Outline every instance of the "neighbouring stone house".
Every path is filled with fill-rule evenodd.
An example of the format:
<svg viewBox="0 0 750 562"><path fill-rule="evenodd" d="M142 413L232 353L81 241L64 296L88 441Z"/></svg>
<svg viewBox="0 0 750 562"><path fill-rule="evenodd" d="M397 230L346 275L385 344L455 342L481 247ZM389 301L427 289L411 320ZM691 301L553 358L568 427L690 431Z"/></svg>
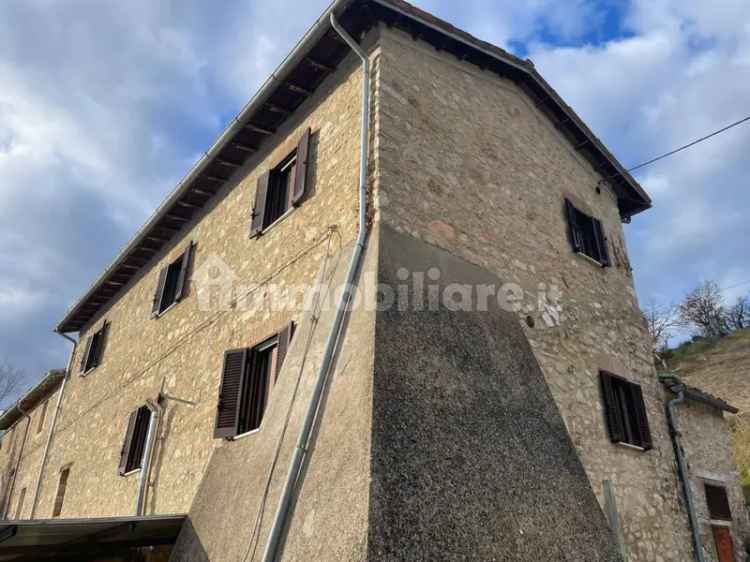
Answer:
<svg viewBox="0 0 750 562"><path fill-rule="evenodd" d="M685 561L694 557L691 528L665 411L670 392L657 379L647 330L638 306L622 225L651 205L647 194L526 60L521 60L399 0L336 0L202 159L56 327L59 334L79 333L66 378L58 375L50 398L62 397L46 430L51 439L27 440L14 475L15 484L5 491L6 526L0 529L0 556L33 547L38 560L128 559L104 550L175 543L170 560L530 560ZM737 492L720 414L692 405L682 413L701 458L713 457L732 500ZM369 99L364 188L366 240L358 246L363 85ZM5 456L44 401L16 416L0 418ZM743 561L747 514L732 510L733 560ZM337 314L338 291L347 281L351 260L357 294L345 316ZM348 38L334 30L330 15L359 43L369 64L368 80ZM58 538L72 518L81 539L63 546ZM175 541L172 517L188 514ZM162 549L142 554L156 561L167 556Z"/></svg>

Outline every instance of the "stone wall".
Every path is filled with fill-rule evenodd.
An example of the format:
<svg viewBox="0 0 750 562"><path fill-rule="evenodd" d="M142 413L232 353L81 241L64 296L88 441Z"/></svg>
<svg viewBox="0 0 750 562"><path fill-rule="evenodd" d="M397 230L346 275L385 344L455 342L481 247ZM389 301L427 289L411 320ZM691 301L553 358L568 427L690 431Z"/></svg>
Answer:
<svg viewBox="0 0 750 562"><path fill-rule="evenodd" d="M235 176L202 213L184 228L182 234L153 260L80 334L82 342L105 321L111 323L102 364L84 377L78 370L83 344L77 350L44 480L36 518L51 516L60 469L70 465L71 471L62 512L63 517L127 515L135 512L139 472L123 477L118 475L119 458L129 413L163 391L168 397L159 431L145 514L187 512L213 450L221 443L212 436L224 350L256 344L294 320L292 310L247 310L241 298L231 311L205 310L205 297L190 283L187 297L157 319L151 317L152 300L159 270L180 255L190 241L195 243L193 275L207 268L228 266L234 285L261 302L270 295L270 284L290 287L311 285L325 252L348 244L355 236L357 206L356 189L358 176L361 80L356 59L347 60ZM259 238L249 239L249 224L257 177L291 153L307 126L313 133L308 181L312 183L312 192L304 202ZM35 480L44 439L31 437L16 491Z"/></svg>
<svg viewBox="0 0 750 562"><path fill-rule="evenodd" d="M377 195L378 219L404 233L444 249L523 288L525 297L518 313L596 493L603 503L603 480L611 480L631 561L688 560L692 554L686 517L680 506L672 452L663 409L663 392L654 375L649 339L636 297L615 197L602 179L512 82L463 62L396 31L384 30L381 45L379 189ZM598 376L599 369L606 369L642 384L655 447L646 453L610 443L606 432ZM565 196L601 220L608 235L614 266L605 270L570 250L563 204ZM552 285L561 290L560 311L541 292L549 293Z"/></svg>
<svg viewBox="0 0 750 562"><path fill-rule="evenodd" d="M706 562L718 562L711 521L706 500L705 484L714 485L726 488L733 519L731 530L737 560L745 560L745 543L750 539L747 508L739 483L737 469L732 456L730 431L728 423L721 411L697 402L687 402L677 407L677 420L687 463L689 467L691 488L698 516L705 557Z"/></svg>

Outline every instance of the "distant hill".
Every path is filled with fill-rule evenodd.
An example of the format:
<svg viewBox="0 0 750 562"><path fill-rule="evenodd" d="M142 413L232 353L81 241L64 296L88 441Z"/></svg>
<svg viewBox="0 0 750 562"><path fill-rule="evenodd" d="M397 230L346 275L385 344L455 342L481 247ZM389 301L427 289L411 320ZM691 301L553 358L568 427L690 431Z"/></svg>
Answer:
<svg viewBox="0 0 750 562"><path fill-rule="evenodd" d="M745 329L719 339L703 339L686 343L664 355L670 370L676 370L684 381L726 401L740 410L740 414L731 417L733 449L743 485L747 487L746 496L750 502L750 329Z"/></svg>

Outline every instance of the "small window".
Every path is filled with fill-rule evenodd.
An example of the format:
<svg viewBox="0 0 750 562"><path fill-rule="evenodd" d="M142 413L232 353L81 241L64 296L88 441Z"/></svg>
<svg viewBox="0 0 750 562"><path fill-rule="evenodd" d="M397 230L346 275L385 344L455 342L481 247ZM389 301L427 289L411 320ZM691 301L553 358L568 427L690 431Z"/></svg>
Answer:
<svg viewBox="0 0 750 562"><path fill-rule="evenodd" d="M59 478L58 486L53 509L52 517L59 517L62 512L65 494L70 473L70 467L66 467L61 470Z"/></svg>
<svg viewBox="0 0 750 562"><path fill-rule="evenodd" d="M605 410L610 436L612 442L630 445L649 451L653 446L641 386L616 375L602 371L600 374Z"/></svg>
<svg viewBox="0 0 750 562"><path fill-rule="evenodd" d="M151 412L147 406L143 406L130 414L125 437L121 453L119 469L119 474L123 476L138 469L142 468L143 460L148 432L151 419Z"/></svg>
<svg viewBox="0 0 750 562"><path fill-rule="evenodd" d="M732 515L726 489L723 487L706 483L705 486L705 492L710 518L711 520L726 521L732 521Z"/></svg>
<svg viewBox="0 0 750 562"><path fill-rule="evenodd" d="M611 266L606 236L601 221L586 214L575 207L567 198L565 202L571 244L575 252L587 256L605 267Z"/></svg>
<svg viewBox="0 0 750 562"><path fill-rule="evenodd" d="M251 348L227 351L225 354L215 427L215 437L230 438L259 429L263 418L270 393L283 363L289 343L294 333L294 323L280 333Z"/></svg>
<svg viewBox="0 0 750 562"><path fill-rule="evenodd" d="M306 194L307 186L306 182L310 137L312 133L307 129L300 140L296 149L276 166L258 178L251 224L251 236L259 235L277 221L292 207L299 204Z"/></svg>
<svg viewBox="0 0 750 562"><path fill-rule="evenodd" d="M15 519L21 519L23 511L24 504L26 492L26 488L22 488L20 492L16 512Z"/></svg>
<svg viewBox="0 0 750 562"><path fill-rule="evenodd" d="M163 268L160 272L153 301L152 312L153 316L159 316L185 297L187 282L187 274L191 259L193 248L192 241L183 253L174 261Z"/></svg>
<svg viewBox="0 0 750 562"><path fill-rule="evenodd" d="M104 322L101 328L87 339L85 350L81 358L81 364L80 369L81 373L86 374L100 365L103 358L103 354L109 327L109 322Z"/></svg>
<svg viewBox="0 0 750 562"><path fill-rule="evenodd" d="M47 400L42 404L40 414L39 421L37 427L37 435L43 430L46 416L49 400Z"/></svg>

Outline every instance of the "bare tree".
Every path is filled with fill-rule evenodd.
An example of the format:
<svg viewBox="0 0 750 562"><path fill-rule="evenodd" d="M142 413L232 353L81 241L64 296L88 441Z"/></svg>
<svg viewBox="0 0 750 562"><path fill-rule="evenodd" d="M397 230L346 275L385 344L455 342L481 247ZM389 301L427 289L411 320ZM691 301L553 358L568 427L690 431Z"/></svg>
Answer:
<svg viewBox="0 0 750 562"><path fill-rule="evenodd" d="M726 320L726 312L724 308L722 292L718 285L713 281L705 281L687 295L679 306L680 317L684 324L695 328L703 337L720 337L726 335L729 331Z"/></svg>
<svg viewBox="0 0 750 562"><path fill-rule="evenodd" d="M20 370L4 362L0 362L0 408L6 408L6 402L15 392L23 378L23 372Z"/></svg>
<svg viewBox="0 0 750 562"><path fill-rule="evenodd" d="M727 310L726 317L727 324L730 330L741 330L750 327L750 298L746 296L740 296L732 306Z"/></svg>
<svg viewBox="0 0 750 562"><path fill-rule="evenodd" d="M674 335L674 331L681 325L678 307L674 305L659 305L652 301L644 308L643 312L646 318L649 331L653 340L654 351L658 353L666 348L670 339Z"/></svg>

